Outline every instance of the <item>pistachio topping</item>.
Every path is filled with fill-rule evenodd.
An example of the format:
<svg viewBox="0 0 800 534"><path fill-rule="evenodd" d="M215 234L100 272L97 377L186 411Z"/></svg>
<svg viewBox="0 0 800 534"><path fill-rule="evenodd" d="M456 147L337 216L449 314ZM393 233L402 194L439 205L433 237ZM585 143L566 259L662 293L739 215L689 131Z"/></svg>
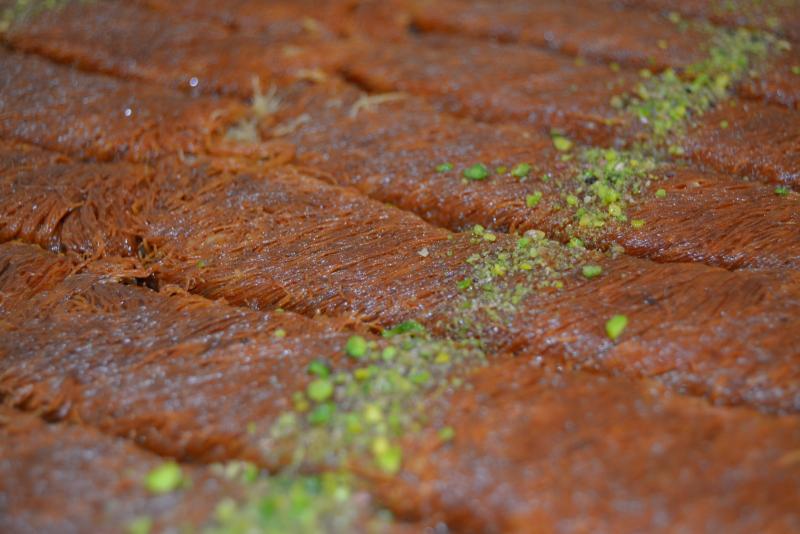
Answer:
<svg viewBox="0 0 800 534"><path fill-rule="evenodd" d="M523 178L527 177L530 173L532 168L529 163L519 163L513 167L511 171L511 175L517 178Z"/></svg>
<svg viewBox="0 0 800 534"><path fill-rule="evenodd" d="M646 142L651 150L664 148L674 144L673 139L683 134L689 121L730 96L733 87L741 79L758 73L757 65L770 54L785 50L789 44L770 33L740 28L732 30L702 25L710 35L707 55L703 60L691 65L681 74L670 68L657 75L647 71L642 71L642 81L631 94L617 98L617 105L635 117L650 132Z"/></svg>
<svg viewBox="0 0 800 534"><path fill-rule="evenodd" d="M606 323L605 328L608 338L615 342L622 334L628 325L628 318L624 315L619 315L619 314L611 317Z"/></svg>
<svg viewBox="0 0 800 534"><path fill-rule="evenodd" d="M148 516L141 516L135 518L126 524L125 530L126 534L148 534L152 531L154 522L152 518Z"/></svg>
<svg viewBox="0 0 800 534"><path fill-rule="evenodd" d="M581 271L584 277L591 279L596 277L602 274L602 267L598 265L584 265Z"/></svg>
<svg viewBox="0 0 800 534"><path fill-rule="evenodd" d="M354 358L362 358L367 352L368 348L366 340L361 336L355 335L350 337L346 343L345 350L348 355Z"/></svg>
<svg viewBox="0 0 800 534"><path fill-rule="evenodd" d="M368 340L360 336L352 336L345 347L346 353L362 362L359 366L334 369L316 363L310 372L316 376L327 373L326 377L313 379L304 391L294 392L294 409L281 414L262 444L265 453L289 459L291 466L304 464L339 466L350 460L367 458L376 469L389 474L397 473L402 467L403 459L401 440L406 433L420 430L425 425L436 398L451 388L453 378L484 361L484 356L471 339L459 342L434 339L416 322L408 321L385 331L383 340Z"/></svg>
<svg viewBox="0 0 800 534"><path fill-rule="evenodd" d="M186 483L181 467L173 461L169 461L160 465L149 472L145 479L145 488L152 493L159 494L169 493L178 489Z"/></svg>
<svg viewBox="0 0 800 534"><path fill-rule="evenodd" d="M352 476L342 472L327 472L317 475L284 474L272 476L262 473L252 464L244 462L231 462L227 464L212 466L213 471L220 477L241 485L242 499L226 498L217 503L212 523L203 530L207 534L243 534L253 532L268 534L281 534L289 532L353 532L362 529L369 531L381 531L388 526L391 516L387 511L378 509Z"/></svg>
<svg viewBox="0 0 800 534"><path fill-rule="evenodd" d="M624 150L582 147L572 169L574 180L565 181L561 187L564 206L573 217L573 222L581 235L588 235L592 232L603 228L610 223L625 223L628 219L626 213L627 208L637 201L642 192L647 189L656 178L657 160L639 150Z"/></svg>
<svg viewBox="0 0 800 534"><path fill-rule="evenodd" d="M467 168L463 172L463 176L469 180L478 181L486 179L489 175L489 171L487 167L483 163L479 163Z"/></svg>
<svg viewBox="0 0 800 534"><path fill-rule="evenodd" d="M573 146L573 142L567 138L563 136L555 133L552 137L552 141L555 148L559 151L563 152L567 152L571 150Z"/></svg>
<svg viewBox="0 0 800 534"><path fill-rule="evenodd" d="M519 238L511 245L487 242L485 228L476 225L472 232L474 236L473 241L478 250L465 260L472 268L470 276L457 282L459 296L453 306L455 311L450 314L449 324L440 325L456 339L473 337L481 338L485 330L504 325L513 317L522 301L531 293L539 291L550 291L563 289L566 276L577 272L589 254L583 246L567 247L560 243L547 239L542 231L532 229Z"/></svg>
<svg viewBox="0 0 800 534"><path fill-rule="evenodd" d="M449 162L445 162L440 164L435 167L436 172L441 173L443 173L448 172L453 170L454 166L453 164Z"/></svg>

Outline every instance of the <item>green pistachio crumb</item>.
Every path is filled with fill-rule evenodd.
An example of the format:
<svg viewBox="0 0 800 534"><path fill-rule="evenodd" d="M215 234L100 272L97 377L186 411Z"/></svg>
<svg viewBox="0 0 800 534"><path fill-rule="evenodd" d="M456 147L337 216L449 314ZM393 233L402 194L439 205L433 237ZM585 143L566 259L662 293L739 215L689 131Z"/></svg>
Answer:
<svg viewBox="0 0 800 534"><path fill-rule="evenodd" d="M519 163L515 165L511 171L511 175L517 178L522 178L526 177L530 174L531 170L531 165L528 163Z"/></svg>
<svg viewBox="0 0 800 534"><path fill-rule="evenodd" d="M181 467L175 461L168 461L163 463L149 472L146 477L145 482L146 489L152 493L157 494L162 494L169 493L178 489L183 485L184 479Z"/></svg>
<svg viewBox="0 0 800 534"><path fill-rule="evenodd" d="M603 271L601 266L597 265L584 265L582 268L582 272L583 276L589 279L599 276Z"/></svg>
<svg viewBox="0 0 800 534"><path fill-rule="evenodd" d="M630 223L632 228L636 229L640 229L644 227L645 225L645 221L641 219L632 219Z"/></svg>
<svg viewBox="0 0 800 534"><path fill-rule="evenodd" d="M451 441L455 436L455 430L450 426L446 426L439 429L438 434L440 441L445 442Z"/></svg>
<svg viewBox="0 0 800 534"><path fill-rule="evenodd" d="M142 516L134 519L129 522L126 527L126 534L149 534L153 527L153 521L151 517L147 516Z"/></svg>
<svg viewBox="0 0 800 534"><path fill-rule="evenodd" d="M526 205L529 209L537 206L541 200L543 195L541 191L535 191L534 193L526 195L525 200Z"/></svg>
<svg viewBox="0 0 800 534"><path fill-rule="evenodd" d="M282 328L277 328L273 333L273 337L280 339L286 337L287 333L286 330Z"/></svg>
<svg viewBox="0 0 800 534"><path fill-rule="evenodd" d="M398 348L391 346L387 346L382 350L381 356L384 361L391 361L396 357L398 353Z"/></svg>
<svg viewBox="0 0 800 534"><path fill-rule="evenodd" d="M473 282L472 278L465 278L457 283L457 285L458 289L463 291L471 288Z"/></svg>
<svg viewBox="0 0 800 534"><path fill-rule="evenodd" d="M489 171L487 167L482 163L478 163L468 168L463 171L463 176L469 180L473 180L477 181L486 179L489 175Z"/></svg>
<svg viewBox="0 0 800 534"><path fill-rule="evenodd" d="M431 377L430 373L427 371L420 371L410 375L409 378L414 384L421 385L427 384L430 381Z"/></svg>
<svg viewBox="0 0 800 534"><path fill-rule="evenodd" d="M607 335L612 341L616 341L626 328L628 323L628 318L624 315L615 315L606 322L605 328Z"/></svg>
<svg viewBox="0 0 800 534"><path fill-rule="evenodd" d="M330 369L327 363L321 360L315 360L309 364L307 369L308 373L316 376L320 378L328 378L330 375Z"/></svg>
<svg viewBox="0 0 800 534"><path fill-rule="evenodd" d="M582 240L576 237L571 237L568 243L568 247L573 248L585 248Z"/></svg>
<svg viewBox="0 0 800 534"><path fill-rule="evenodd" d="M785 197L789 195L790 191L789 187L785 186L777 186L774 191L776 195L783 197Z"/></svg>
<svg viewBox="0 0 800 534"><path fill-rule="evenodd" d="M721 129L727 129L729 126L729 122L726 120L722 120L719 125Z"/></svg>
<svg viewBox="0 0 800 534"><path fill-rule="evenodd" d="M334 392L334 386L330 380L322 378L319 378L309 383L307 390L307 396L313 401L318 402L322 402L326 401L332 397Z"/></svg>
<svg viewBox="0 0 800 534"><path fill-rule="evenodd" d="M665 189L661 188L655 192L655 196L658 198L665 198L667 195L667 193Z"/></svg>
<svg viewBox="0 0 800 534"><path fill-rule="evenodd" d="M800 65L794 65L796 66L792 66L791 71L792 73L796 75L800 75Z"/></svg>
<svg viewBox="0 0 800 534"><path fill-rule="evenodd" d="M573 142L567 138L563 136L559 135L553 135L552 140L553 144L556 149L561 152L566 152L570 151L573 146Z"/></svg>
<svg viewBox="0 0 800 534"><path fill-rule="evenodd" d="M436 166L435 170L437 171L435 172L441 173L448 172L453 170L454 166L451 162L446 162Z"/></svg>
<svg viewBox="0 0 800 534"><path fill-rule="evenodd" d="M498 166L497 168L496 166L495 172L498 174L505 174L508 170L506 166Z"/></svg>
<svg viewBox="0 0 800 534"><path fill-rule="evenodd" d="M361 335L353 335L347 341L345 347L345 352L350 356L354 358L361 358L365 356L368 349L366 340Z"/></svg>
<svg viewBox="0 0 800 534"><path fill-rule="evenodd" d="M323 425L329 422L335 413L335 405L329 402L317 404L308 415L308 421L314 425Z"/></svg>
<svg viewBox="0 0 800 534"><path fill-rule="evenodd" d="M416 321L412 320L408 320L397 325L390 329L384 330L382 336L388 338L402 334L407 334L411 333L424 334L426 331L425 327Z"/></svg>
<svg viewBox="0 0 800 534"><path fill-rule="evenodd" d="M389 474L396 474L400 469L402 462L402 451L398 446L392 445L385 437L379 437L373 442L372 449L376 463L380 469Z"/></svg>

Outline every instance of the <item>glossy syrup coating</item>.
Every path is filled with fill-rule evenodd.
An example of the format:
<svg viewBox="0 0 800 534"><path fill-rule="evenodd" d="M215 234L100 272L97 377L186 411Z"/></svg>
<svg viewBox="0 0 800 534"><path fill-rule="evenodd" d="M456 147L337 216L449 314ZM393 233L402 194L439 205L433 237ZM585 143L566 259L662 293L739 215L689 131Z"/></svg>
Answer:
<svg viewBox="0 0 800 534"><path fill-rule="evenodd" d="M296 145L298 159L325 171L337 183L354 186L369 196L417 213L431 223L455 229L469 229L474 223L500 230L542 229L555 238L566 242L574 235L595 246L608 246L612 241L623 245L628 253L664 261L697 261L729 268L779 268L797 265L800 254L797 241L797 197L775 195L774 186L744 181L727 174L701 170L682 164L662 165L643 173L630 170L629 182L642 190L631 198L625 209L629 219L646 220L645 226L637 229L612 219L599 228L581 226L575 210L566 205L565 197L572 193L582 200L603 163L588 165L562 159L566 155L578 160L579 149L559 153L550 137L517 125L492 125L443 114L416 97L389 93L385 101L375 100L342 83L299 86L278 93L282 103L276 113L260 122L264 139L286 140ZM463 171L478 162L486 165L491 172L484 180L466 180ZM515 177L514 168L522 162L530 167ZM527 205L528 194L539 197L534 206Z"/></svg>
<svg viewBox="0 0 800 534"><path fill-rule="evenodd" d="M207 469L183 466L183 475L192 484L169 494L155 494L146 489L147 474L164 463L163 458L140 449L128 440L114 438L89 427L80 425L48 424L36 416L2 407L0 414L0 491L3 496L0 518L0 528L6 532L118 532L137 522L146 523L160 529L173 527L195 528L212 519L215 506L223 497L236 497L239 489L224 479L212 476Z"/></svg>
<svg viewBox="0 0 800 534"><path fill-rule="evenodd" d="M483 38L490 37L509 42L518 42L559 51L568 55L585 57L634 66L660 69L666 66L686 66L697 60L703 54L697 45L705 40L703 33L694 29L683 31L661 14L642 10L620 10L610 2L539 0L531 2L520 0L505 0L498 2L475 0L464 2L457 0L438 0L429 2L419 2L412 19L425 30L465 34Z"/></svg>
<svg viewBox="0 0 800 534"><path fill-rule="evenodd" d="M321 26L296 18L272 24L256 34L243 34L222 23L159 12L135 3L110 1L94 3L73 3L62 9L46 12L13 26L6 34L5 39L19 50L42 54L62 62L79 65L90 70L104 72L124 78L136 78L195 93L223 93L246 98L252 96L255 87L264 92L272 85L307 76L323 76L336 70L346 57L347 45ZM103 26L104 32L92 31Z"/></svg>
<svg viewBox="0 0 800 534"><path fill-rule="evenodd" d="M0 207L0 238L4 241L17 239L36 244L55 252L69 252L80 255L93 256L107 255L136 256L138 248L136 207L145 200L150 184L150 174L146 168L137 165L81 162L54 153L13 142L0 142L0 165L4 166L0 180Z"/></svg>
<svg viewBox="0 0 800 534"><path fill-rule="evenodd" d="M54 255L29 245L1 245L0 254L15 269L39 270L40 276L18 282L17 292L27 283L28 300L6 317L10 330L1 337L0 353L4 354L0 368L0 389L7 404L46 415L49 419L79 421L133 441L161 455L195 461L211 462L238 458L261 459L259 441L276 417L291 404L291 394L311 380L305 369L314 360L336 360L351 333L340 333L345 324L320 318L313 320L287 312L260 313L191 295L176 288L165 288L160 292L121 283L117 278L90 273L77 274L46 285L39 280L55 278Z"/></svg>
<svg viewBox="0 0 800 534"><path fill-rule="evenodd" d="M387 43L379 47L367 47L355 53L346 68L348 75L375 92L403 91L424 96L447 112L493 122L517 122L534 126L548 133L552 130L559 130L572 136L601 144L609 142L619 125L614 119L617 112L608 104L612 97L630 90L638 78L635 72L625 71L615 72L605 65L590 64L530 47L490 43L456 36L422 36L395 43Z"/></svg>
<svg viewBox="0 0 800 534"><path fill-rule="evenodd" d="M104 160L123 158L134 161L145 161L167 153L184 152L203 152L209 140L218 134L226 119L232 123L245 106L236 102L217 99L186 99L183 94L100 75L85 73L35 57L3 50L0 54L2 98L0 102L0 132L7 139L14 139L80 156Z"/></svg>
<svg viewBox="0 0 800 534"><path fill-rule="evenodd" d="M782 184L797 190L800 176L800 113L777 106L755 102L732 101L705 115L702 120L688 136L686 142L688 156L701 164L734 174L773 184ZM723 120L728 127L720 128Z"/></svg>
<svg viewBox="0 0 800 534"><path fill-rule="evenodd" d="M794 452L800 439L796 416L779 419L762 416L746 410L719 410L699 401L667 393L656 385L580 373L552 373L519 359L475 373L470 387L452 397L445 421L452 426L455 438L444 443L434 432L409 442L414 459L398 479L379 485L382 498L399 513L434 517L460 531L620 532L631 531L671 532L677 529L781 532L795 530L800 523L796 507L799 465Z"/></svg>
<svg viewBox="0 0 800 534"><path fill-rule="evenodd" d="M233 303L260 308L280 306L307 314L347 315L388 327L404 320L425 317L433 306L452 295L467 266L463 261L470 253L469 238L428 225L416 216L363 197L350 190L327 184L301 168L287 167L265 172L216 174L205 168L199 167L182 172L185 183L174 196L164 195L148 215L144 237L155 249L153 268L165 282L178 284L211 298L223 297Z"/></svg>
<svg viewBox="0 0 800 534"><path fill-rule="evenodd" d="M503 2L411 0L260 1L0 2L0 181L0 531L173 531L192 526L202 532L368 532L409 530L593 532L664 531L798 531L800 298L798 193L794 191L797 51L791 46L795 0L696 3L692 0Z"/></svg>

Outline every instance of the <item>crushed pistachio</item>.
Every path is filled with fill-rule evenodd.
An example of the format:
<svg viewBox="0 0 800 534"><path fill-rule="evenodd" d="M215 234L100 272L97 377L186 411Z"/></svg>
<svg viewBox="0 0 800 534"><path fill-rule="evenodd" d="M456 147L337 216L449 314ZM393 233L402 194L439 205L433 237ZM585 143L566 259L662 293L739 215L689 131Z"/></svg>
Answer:
<svg viewBox="0 0 800 534"><path fill-rule="evenodd" d="M153 519L148 516L140 516L130 521L126 526L125 530L126 534L148 534L152 531L154 524Z"/></svg>
<svg viewBox="0 0 800 534"><path fill-rule="evenodd" d="M361 358L367 353L368 347L367 342L361 335L355 335L350 337L346 343L345 348L346 354L354 358Z"/></svg>
<svg viewBox="0 0 800 534"><path fill-rule="evenodd" d="M602 274L603 270L601 266L597 265L593 265L589 264L582 267L582 272L583 276L589 279L594 278Z"/></svg>
<svg viewBox="0 0 800 534"><path fill-rule="evenodd" d="M440 429L437 433L438 437L439 437L440 441L445 442L452 441L455 436L455 430L451 426L447 426Z"/></svg>
<svg viewBox="0 0 800 534"><path fill-rule="evenodd" d="M632 94L622 97L627 110L649 129L651 136L649 142L653 149L670 144L668 139L684 133L688 120L698 116L722 100L728 97L736 81L750 74L756 60L765 58L771 51L781 48L781 41L772 34L740 28L735 30L721 29L703 25L704 29L711 35L708 53L705 59L689 66L682 75L670 68L655 76L651 71L642 72L643 82L636 87Z"/></svg>
<svg viewBox="0 0 800 534"><path fill-rule="evenodd" d="M523 178L527 177L530 173L532 168L529 163L520 163L515 165L511 171L511 175L517 178Z"/></svg>
<svg viewBox="0 0 800 534"><path fill-rule="evenodd" d="M156 467L147 474L145 480L145 488L152 493L159 494L169 493L178 489L184 485L185 481L181 467L175 461L167 461Z"/></svg>
<svg viewBox="0 0 800 534"><path fill-rule="evenodd" d="M562 289L564 285L562 278L577 271L584 262L587 251L583 248L565 248L562 244L546 239L544 232L537 230L530 230L516 240L516 244L489 244L484 241L475 241L479 246L479 250L466 259L472 270L469 277L458 282L459 295L452 305L455 311L442 327L457 339L473 337L481 338L485 330L507 324L516 312L521 302L532 292ZM482 226L477 232L486 233Z"/></svg>
<svg viewBox="0 0 800 534"><path fill-rule="evenodd" d="M318 378L307 385L307 395L309 399L315 402L323 402L328 400L333 395L334 387L330 380L323 378Z"/></svg>
<svg viewBox="0 0 800 534"><path fill-rule="evenodd" d="M789 187L785 186L776 186L775 190L774 191L776 195L783 197L785 197L789 195L790 191Z"/></svg>
<svg viewBox="0 0 800 534"><path fill-rule="evenodd" d="M452 171L454 167L453 163L449 162L438 164L435 169L437 173L443 173L447 172Z"/></svg>
<svg viewBox="0 0 800 534"><path fill-rule="evenodd" d="M243 498L236 500L229 498L222 499L216 506L212 523L203 530L206 534L242 534L252 532L264 534L281 534L291 532L353 532L364 528L368 532L383 530L388 527L391 517L387 512L377 509L367 493L360 488L360 483L349 474L338 472L326 472L318 475L281 474L273 476L262 475L246 481L240 481L238 475L233 478L242 484ZM219 467L220 476L228 477L229 464Z"/></svg>
<svg viewBox="0 0 800 534"><path fill-rule="evenodd" d="M571 150L573 146L573 142L567 138L563 136L555 133L552 137L552 141L554 146L558 151L563 152L567 152Z"/></svg>
<svg viewBox="0 0 800 534"><path fill-rule="evenodd" d="M607 336L613 341L617 340L627 327L628 319L625 315L613 315L606 323L605 328Z"/></svg>
<svg viewBox="0 0 800 534"><path fill-rule="evenodd" d="M489 175L489 171L487 167L482 163L478 163L468 168L463 171L463 175L466 179L476 181L482 180L486 179Z"/></svg>
<svg viewBox="0 0 800 534"><path fill-rule="evenodd" d="M667 195L666 189L660 188L655 192L655 196L658 198L665 198Z"/></svg>
<svg viewBox="0 0 800 534"><path fill-rule="evenodd" d="M401 469L403 457L399 439L408 432L422 429L436 400L452 386L451 378L475 365L482 365L485 358L472 339L459 342L434 339L416 322L408 321L390 330L390 335L378 342L367 342L362 336L356 343L349 342L344 351L352 357L354 348L361 364L356 368L328 369L329 377L312 380L304 392L296 392L297 397L307 398L311 405L307 413L296 408L280 416L263 443L263 451L283 457L288 454L296 464L309 462L336 465L355 457L371 459L376 468L388 474L395 474Z"/></svg>
<svg viewBox="0 0 800 534"><path fill-rule="evenodd" d="M403 334L419 334L423 335L427 333L425 327L416 321L412 320L408 320L397 325L390 329L383 330L383 337L389 338Z"/></svg>
<svg viewBox="0 0 800 534"><path fill-rule="evenodd" d="M578 160L573 166L574 180L559 184L565 201L566 208L573 212L574 219L583 234L602 228L610 222L624 222L628 219L625 213L627 206L635 202L641 192L649 186L652 180L656 179L653 173L657 166L655 158L646 155L638 150L621 150L590 147L580 150Z"/></svg>
<svg viewBox="0 0 800 534"><path fill-rule="evenodd" d="M273 337L277 338L275 339L280 339L285 338L287 334L286 330L282 328L277 328L273 333Z"/></svg>
<svg viewBox="0 0 800 534"><path fill-rule="evenodd" d="M525 203L528 208L532 208L537 206L541 200L543 195L541 191L536 191L532 193L527 195L526 196Z"/></svg>
<svg viewBox="0 0 800 534"><path fill-rule="evenodd" d="M472 287L473 280L471 278L467 278L458 282L457 286L459 290L466 290Z"/></svg>
<svg viewBox="0 0 800 534"><path fill-rule="evenodd" d="M315 360L309 364L307 369L309 374L316 376L320 378L328 378L330 375L330 369L329 365L325 362L321 360Z"/></svg>

